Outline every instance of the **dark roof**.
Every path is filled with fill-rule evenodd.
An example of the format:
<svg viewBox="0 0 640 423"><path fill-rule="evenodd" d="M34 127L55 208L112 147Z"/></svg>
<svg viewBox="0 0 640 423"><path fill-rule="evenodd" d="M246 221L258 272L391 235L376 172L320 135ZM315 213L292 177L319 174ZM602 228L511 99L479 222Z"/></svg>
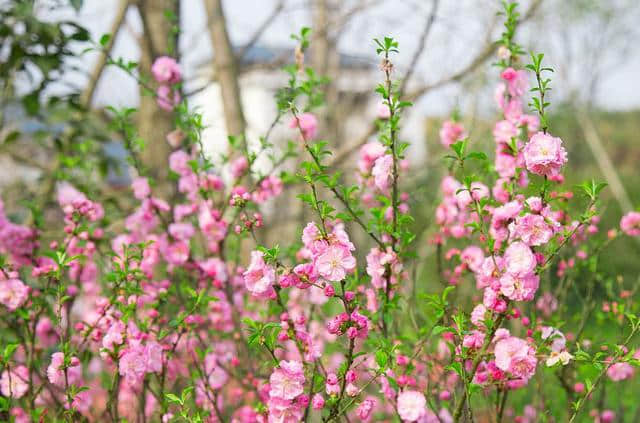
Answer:
<svg viewBox="0 0 640 423"><path fill-rule="evenodd" d="M272 47L261 45L255 45L249 48L241 60L241 65L256 65L274 62L282 58L290 58L293 62L294 52L293 48L283 47ZM358 69L370 69L375 66L374 62L368 57L339 53L341 68ZM237 47L233 49L237 52L242 51L242 47Z"/></svg>

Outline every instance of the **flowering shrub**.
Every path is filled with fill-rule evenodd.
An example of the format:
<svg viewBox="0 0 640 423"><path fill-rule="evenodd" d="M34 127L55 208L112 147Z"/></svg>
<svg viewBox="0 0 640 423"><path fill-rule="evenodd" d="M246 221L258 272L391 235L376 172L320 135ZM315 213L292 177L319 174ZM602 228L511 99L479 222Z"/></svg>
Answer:
<svg viewBox="0 0 640 423"><path fill-rule="evenodd" d="M600 389L605 383L623 384L634 375L640 352L633 347L640 324L631 291L617 292L620 302L604 304L598 323L617 332L596 345L583 336L592 319L594 288L608 276L598 265L599 255L620 235L614 228L599 236L599 194L605 184L585 183L573 191L562 191L563 174L572 164L561 139L553 136L546 113L550 83L542 55L531 55L532 63L523 66L522 48L513 41L518 17L515 4L505 3L506 22L497 56L501 79L494 96L502 115L494 127L495 161L473 147L464 126L454 118L444 123L439 137L447 152L448 176L443 177L432 242L437 251L438 281L415 290L420 256L413 229L412 208L421 207L401 187L410 169L405 155L408 145L397 138L404 109L411 106L399 96L391 61L399 46L391 37L376 41L384 81L375 89L382 99L377 115L378 139L361 146L355 174L343 176L331 168L329 144L318 139L318 121L313 111L321 102L322 80L300 60L288 69L289 84L278 93L278 113L274 126L287 119L294 142L277 155L267 133L256 152L240 138L230 137L231 152L217 165L202 151L201 119L180 96L181 71L174 58L160 56L151 67L158 105L173 115L177 129L166 136L173 149L168 162L177 191L171 195L160 192L137 158L140 150L130 118L133 111L112 109L114 125L121 132L137 175L130 188L137 208L121 222L113 218L112 210L68 183L58 184L58 205L64 216L57 238L44 241L37 226L12 224L0 204L0 289L2 349L0 384L0 414L11 421L231 421L235 422L368 421L441 422L475 421L572 421L590 417L605 423L618 418ZM260 245L261 230L268 220L260 208L296 181L306 187L298 197L314 215L296 239L282 239L282 245ZM572 289L584 300L584 312L576 319L561 314ZM640 214L634 211L621 218L621 232L632 237L640 236ZM268 153L273 165L267 173L257 170L256 159ZM294 173L282 172L280 166L297 155L302 161ZM297 35L300 55L308 46L308 29ZM564 401L543 400L549 395L563 397Z"/></svg>

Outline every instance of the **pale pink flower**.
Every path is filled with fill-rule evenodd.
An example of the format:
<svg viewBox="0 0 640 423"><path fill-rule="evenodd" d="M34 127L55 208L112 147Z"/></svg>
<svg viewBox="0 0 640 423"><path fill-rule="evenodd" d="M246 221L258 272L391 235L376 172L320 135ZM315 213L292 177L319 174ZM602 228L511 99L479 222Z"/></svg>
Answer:
<svg viewBox="0 0 640 423"><path fill-rule="evenodd" d="M485 327L484 323L485 317L486 319L487 308L482 304L478 304L473 310L471 314L471 321L474 325L478 327L483 328Z"/></svg>
<svg viewBox="0 0 640 423"><path fill-rule="evenodd" d="M630 236L640 236L640 212L633 211L626 214L621 218L620 225L621 231Z"/></svg>
<svg viewBox="0 0 640 423"><path fill-rule="evenodd" d="M475 273L479 271L485 259L484 254L481 248L474 245L472 245L467 247L461 252L460 257L462 262L467 264L470 270Z"/></svg>
<svg viewBox="0 0 640 423"><path fill-rule="evenodd" d="M267 403L268 411L268 423L298 423L302 421L305 409L299 405L296 401L287 400L277 397L270 397Z"/></svg>
<svg viewBox="0 0 640 423"><path fill-rule="evenodd" d="M356 410L356 413L359 419L366 422L371 416L373 410L377 404L377 400L373 397L367 397L358 407Z"/></svg>
<svg viewBox="0 0 640 423"><path fill-rule="evenodd" d="M384 155L386 151L386 147L378 141L373 141L365 144L360 148L360 156L358 162L358 167L361 172L367 174L370 172L376 160Z"/></svg>
<svg viewBox="0 0 640 423"><path fill-rule="evenodd" d="M317 118L312 113L308 113L303 113L292 119L289 125L290 128L298 130L298 126L303 135L304 139L308 141L316 137L317 131L317 124L318 126Z"/></svg>
<svg viewBox="0 0 640 423"><path fill-rule="evenodd" d="M529 273L525 275L521 275L506 273L500 278L500 292L506 297L514 301L529 301L533 299L538 288L539 284L539 277L534 273Z"/></svg>
<svg viewBox="0 0 640 423"><path fill-rule="evenodd" d="M25 303L29 296L30 288L18 279L5 279L0 281L0 303L7 307L9 311L14 311Z"/></svg>
<svg viewBox="0 0 640 423"><path fill-rule="evenodd" d="M524 276L533 272L536 266L536 259L530 248L525 243L517 241L508 246L504 254L506 272L512 275Z"/></svg>
<svg viewBox="0 0 640 423"><path fill-rule="evenodd" d="M150 196L151 190L147 178L141 177L136 177L132 182L131 186L133 190L135 199L142 200Z"/></svg>
<svg viewBox="0 0 640 423"><path fill-rule="evenodd" d="M62 387L68 382L69 386L77 384L81 379L82 373L82 368L80 362L76 357L72 357L70 365L67 369L67 375L65 380L64 360L65 358L63 352L57 352L52 354L51 362L47 369L47 377L52 384Z"/></svg>
<svg viewBox="0 0 640 423"><path fill-rule="evenodd" d="M563 165L567 162L567 153L563 146L561 139L542 132L538 132L532 136L530 140L525 146L523 151L526 167L529 172L539 175L551 177L555 176L559 174Z"/></svg>
<svg viewBox="0 0 640 423"><path fill-rule="evenodd" d="M403 421L408 422L413 422L419 419L426 414L426 400L424 396L421 392L410 390L405 390L398 395L397 402L397 408L398 414Z"/></svg>
<svg viewBox="0 0 640 423"><path fill-rule="evenodd" d="M515 337L510 336L497 342L494 349L495 359L496 366L503 371L507 371L519 378L528 379L532 376L535 371L537 361L535 357L535 352L525 340Z"/></svg>
<svg viewBox="0 0 640 423"><path fill-rule="evenodd" d="M128 382L134 385L142 380L147 370L147 363L143 347L139 345L128 347L121 356L119 362L119 374L124 377L125 377Z"/></svg>
<svg viewBox="0 0 640 423"><path fill-rule="evenodd" d="M516 70L510 67L504 70L501 74L501 78L506 81L508 87L509 93L512 97L518 97L522 96L525 92L528 84L527 79L527 73L523 70Z"/></svg>
<svg viewBox="0 0 640 423"><path fill-rule="evenodd" d="M356 260L348 249L340 245L332 245L316 259L315 264L319 275L330 281L337 282L343 280L347 274L352 272L356 266Z"/></svg>
<svg viewBox="0 0 640 423"><path fill-rule="evenodd" d="M166 85L161 85L157 88L156 95L156 99L157 105L161 108L166 111L172 111L175 106L179 104L182 99L180 94L178 90L172 89Z"/></svg>
<svg viewBox="0 0 640 423"><path fill-rule="evenodd" d="M508 144L511 142L512 138L516 138L519 132L518 128L511 122L507 120L503 120L497 122L494 127L493 132L494 139L497 143Z"/></svg>
<svg viewBox="0 0 640 423"><path fill-rule="evenodd" d="M373 167L372 172L374 179L375 186L381 191L387 191L390 186L391 186L392 182L393 156L389 154L386 154L376 160Z"/></svg>
<svg viewBox="0 0 640 423"><path fill-rule="evenodd" d="M271 290L276 280L276 273L274 268L264 262L263 253L259 251L253 251L251 254L251 261L249 266L243 274L245 286L254 296L259 296L265 294Z"/></svg>
<svg viewBox="0 0 640 423"><path fill-rule="evenodd" d="M389 119L391 113L390 109L388 105L385 101L380 101L377 105L376 113L378 118L384 120Z"/></svg>
<svg viewBox="0 0 640 423"><path fill-rule="evenodd" d="M180 68L175 59L167 56L161 56L156 59L153 64L151 70L153 76L156 82L163 83L175 84L181 81L181 73Z"/></svg>
<svg viewBox="0 0 640 423"><path fill-rule="evenodd" d="M610 366L607 370L607 376L613 381L619 381L623 380L628 379L633 375L634 371L633 367L629 363L623 362L618 362Z"/></svg>
<svg viewBox="0 0 640 423"><path fill-rule="evenodd" d="M444 147L448 147L456 142L465 138L466 134L465 130L462 124L451 120L446 120L448 121L443 122L442 127L439 134L441 143Z"/></svg>
<svg viewBox="0 0 640 423"><path fill-rule="evenodd" d="M245 156L241 156L236 159L232 161L230 165L230 169L232 176L236 179L240 178L247 170L249 166L248 160Z"/></svg>
<svg viewBox="0 0 640 423"><path fill-rule="evenodd" d="M20 365L10 370L4 370L0 379L0 391L3 396L18 399L25 395L29 387L28 383L29 379L29 371L26 366Z"/></svg>
<svg viewBox="0 0 640 423"><path fill-rule="evenodd" d="M284 360L279 363L279 367L274 370L270 377L270 389L269 394L271 398L280 398L286 400L292 400L304 392L304 384L305 380L304 373L304 369L302 363L298 361L286 361Z"/></svg>

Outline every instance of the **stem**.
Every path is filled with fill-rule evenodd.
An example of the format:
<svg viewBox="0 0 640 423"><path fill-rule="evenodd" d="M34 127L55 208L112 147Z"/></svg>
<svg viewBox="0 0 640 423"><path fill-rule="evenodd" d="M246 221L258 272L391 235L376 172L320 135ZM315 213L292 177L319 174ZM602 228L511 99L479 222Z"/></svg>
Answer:
<svg viewBox="0 0 640 423"><path fill-rule="evenodd" d="M497 330L501 325L506 314L503 313L499 314L491 330L487 335L484 341L484 343L481 349L473 361L472 370L469 375L469 379L464 381L465 385L473 379L482 360ZM458 423L460 420L464 406L467 400L467 390L465 389L462 394L462 396L456 406L453 418L454 423Z"/></svg>

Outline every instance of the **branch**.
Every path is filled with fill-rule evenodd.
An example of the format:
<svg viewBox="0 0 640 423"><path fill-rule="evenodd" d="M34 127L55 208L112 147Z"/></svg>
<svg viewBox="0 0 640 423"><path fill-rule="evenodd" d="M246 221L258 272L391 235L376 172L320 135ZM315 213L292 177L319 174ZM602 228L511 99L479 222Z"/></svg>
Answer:
<svg viewBox="0 0 640 423"><path fill-rule="evenodd" d="M275 7L272 12L264 21L258 28L248 42L244 45L240 51L237 56L239 61L240 60L245 57L248 52L256 43L261 37L264 33L273 23L277 17L282 11L284 8L285 0L280 0Z"/></svg>
<svg viewBox="0 0 640 423"><path fill-rule="evenodd" d="M404 100L414 102L427 93L435 89L461 80L470 73L474 71L492 56L497 46L494 42L487 41L487 46L465 67L452 75L434 83L419 88L405 96ZM354 143L337 152L331 166L339 165L349 158L351 154L367 142L368 138L376 132L377 128L374 122L369 128L367 132ZM520 21L521 23L531 18L542 2L542 0L535 0L529 8ZM487 39L490 39L492 31L487 32Z"/></svg>
<svg viewBox="0 0 640 423"><path fill-rule="evenodd" d="M119 29L124 21L130 0L120 0L114 21L113 22L110 32L111 36L106 46L103 48L91 73L86 87L81 96L81 104L88 108L91 104L97 85L106 66L108 56L113 48Z"/></svg>

